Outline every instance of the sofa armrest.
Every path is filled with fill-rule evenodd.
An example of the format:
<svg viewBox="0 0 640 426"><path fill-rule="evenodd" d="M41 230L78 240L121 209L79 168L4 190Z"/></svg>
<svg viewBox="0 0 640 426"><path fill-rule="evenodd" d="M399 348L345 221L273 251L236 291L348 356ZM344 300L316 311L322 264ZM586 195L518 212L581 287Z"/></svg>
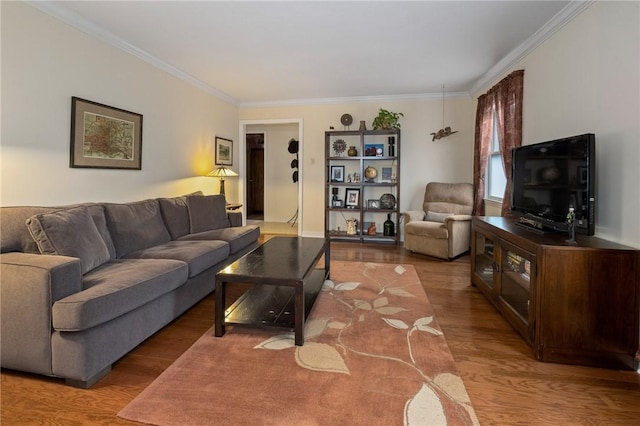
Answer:
<svg viewBox="0 0 640 426"><path fill-rule="evenodd" d="M231 227L238 227L242 226L242 213L240 212L228 211L227 213Z"/></svg>
<svg viewBox="0 0 640 426"><path fill-rule="evenodd" d="M425 216L425 215L424 211L406 211L401 214L404 216L405 221L405 225L407 224L411 221L423 221Z"/></svg>
<svg viewBox="0 0 640 426"><path fill-rule="evenodd" d="M51 375L51 357L52 307L54 302L82 290L82 279L80 259L72 257L21 253L15 252L0 255L0 322L1 350L0 355L2 367L41 374Z"/></svg>

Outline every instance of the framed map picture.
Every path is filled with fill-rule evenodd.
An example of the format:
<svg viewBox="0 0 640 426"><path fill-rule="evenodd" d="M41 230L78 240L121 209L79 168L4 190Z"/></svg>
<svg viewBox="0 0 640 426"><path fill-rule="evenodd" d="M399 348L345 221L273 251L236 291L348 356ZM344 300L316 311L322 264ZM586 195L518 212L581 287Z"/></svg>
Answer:
<svg viewBox="0 0 640 426"><path fill-rule="evenodd" d="M104 168L141 170L142 130L143 115L76 97L72 97L70 160L70 168Z"/></svg>
<svg viewBox="0 0 640 426"><path fill-rule="evenodd" d="M231 140L215 136L215 165L227 165L231 166L232 164L233 145L233 141Z"/></svg>

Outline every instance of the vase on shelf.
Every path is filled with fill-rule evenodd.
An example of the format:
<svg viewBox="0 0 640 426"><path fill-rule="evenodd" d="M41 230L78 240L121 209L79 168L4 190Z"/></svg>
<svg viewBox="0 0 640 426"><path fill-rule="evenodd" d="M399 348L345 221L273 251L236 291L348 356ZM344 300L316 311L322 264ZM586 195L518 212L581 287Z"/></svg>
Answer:
<svg viewBox="0 0 640 426"><path fill-rule="evenodd" d="M366 128L366 122L364 121L360 121L359 131L364 131L368 130Z"/></svg>
<svg viewBox="0 0 640 426"><path fill-rule="evenodd" d="M387 220L384 222L383 227L383 235L386 236L395 236L395 225L393 221L391 219L391 214L387 214Z"/></svg>
<svg viewBox="0 0 640 426"><path fill-rule="evenodd" d="M357 156L358 154L358 152L355 146L350 146L348 152L348 156Z"/></svg>
<svg viewBox="0 0 640 426"><path fill-rule="evenodd" d="M357 231L356 232L357 225L357 221L355 218L351 218L346 220L347 224L347 229L346 234L349 235L356 235Z"/></svg>

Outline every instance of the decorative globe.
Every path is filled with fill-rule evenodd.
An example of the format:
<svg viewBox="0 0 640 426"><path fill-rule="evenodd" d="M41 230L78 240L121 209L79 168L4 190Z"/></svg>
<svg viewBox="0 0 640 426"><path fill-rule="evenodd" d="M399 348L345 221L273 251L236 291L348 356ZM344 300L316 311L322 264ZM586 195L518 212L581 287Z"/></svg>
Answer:
<svg viewBox="0 0 640 426"><path fill-rule="evenodd" d="M377 176L377 171L374 167L368 166L364 171L365 178L369 181L373 181Z"/></svg>

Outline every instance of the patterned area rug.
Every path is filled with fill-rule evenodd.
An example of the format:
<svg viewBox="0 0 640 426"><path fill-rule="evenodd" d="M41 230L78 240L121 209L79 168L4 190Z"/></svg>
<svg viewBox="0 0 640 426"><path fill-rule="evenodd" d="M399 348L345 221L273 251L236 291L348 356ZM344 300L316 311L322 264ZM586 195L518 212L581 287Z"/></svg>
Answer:
<svg viewBox="0 0 640 426"><path fill-rule="evenodd" d="M432 309L413 266L403 265L333 261L331 267L331 280L326 281L306 324L304 346L294 346L293 334L285 330L261 330L242 327L228 327L224 338L215 338L211 329L148 387L117 415L122 418L155 425L421 425L474 425L479 424L444 337L433 315Z"/></svg>

